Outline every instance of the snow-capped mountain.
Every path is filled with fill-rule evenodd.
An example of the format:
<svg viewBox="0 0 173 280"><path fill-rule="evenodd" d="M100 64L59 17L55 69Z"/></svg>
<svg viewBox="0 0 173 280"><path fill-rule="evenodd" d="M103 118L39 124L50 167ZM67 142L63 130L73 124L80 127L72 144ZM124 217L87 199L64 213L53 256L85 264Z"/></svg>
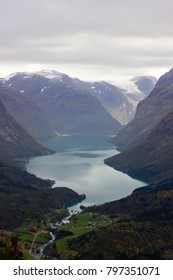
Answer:
<svg viewBox="0 0 173 280"><path fill-rule="evenodd" d="M5 78L3 81L6 85L19 91L22 96L29 97L34 102L41 107L49 121L52 125L54 129L60 132L65 133L111 133L115 134L120 128L120 124L124 125L134 118L138 102L144 99L147 96L136 87L137 80L128 82L134 87L124 89L103 81L99 82L84 82L77 78L72 78L67 75L54 70L50 71L43 70L31 73L27 72L20 72L12 74Z"/></svg>
<svg viewBox="0 0 173 280"><path fill-rule="evenodd" d="M54 71L49 72L45 71L33 73L27 73L25 72L13 74L4 79L4 83L10 87L19 91L22 95L30 98L43 109L49 121L55 129L62 133L97 133L116 134L121 128L120 123L112 117L97 99L87 90L80 85L84 82L77 79L72 79L67 75Z"/></svg>

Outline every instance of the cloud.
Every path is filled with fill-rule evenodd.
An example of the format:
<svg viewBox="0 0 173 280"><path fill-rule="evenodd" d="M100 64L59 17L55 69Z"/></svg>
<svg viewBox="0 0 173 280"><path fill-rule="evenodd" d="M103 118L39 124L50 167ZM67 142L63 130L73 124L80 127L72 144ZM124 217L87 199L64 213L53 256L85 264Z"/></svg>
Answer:
<svg viewBox="0 0 173 280"><path fill-rule="evenodd" d="M68 0L33 0L27 1L17 0L13 1L9 0L4 1L0 0L1 8L0 15L1 19L0 32L1 40L0 51L1 69L0 73L11 72L16 69L31 70L40 67L55 67L57 70L64 69L66 73L73 74L85 78L85 70L86 72L86 79L110 77L111 80L115 72L127 76L137 74L147 74L154 70L153 74L158 73L167 68L168 69L172 67L173 61L172 48L173 50L173 19L172 14L173 2L169 0L165 1L161 0L148 0L144 1L134 0ZM77 70L77 66L80 70L78 74ZM89 67L91 71L89 76Z"/></svg>

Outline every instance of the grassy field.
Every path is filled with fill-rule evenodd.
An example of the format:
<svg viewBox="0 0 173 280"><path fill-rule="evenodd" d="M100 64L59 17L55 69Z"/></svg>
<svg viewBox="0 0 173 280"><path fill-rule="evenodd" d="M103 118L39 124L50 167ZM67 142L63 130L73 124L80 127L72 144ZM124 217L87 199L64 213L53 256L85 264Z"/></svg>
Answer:
<svg viewBox="0 0 173 280"><path fill-rule="evenodd" d="M111 220L104 216L101 216L97 214L84 213L80 213L79 215L73 216L70 222L70 223L60 226L58 228L59 231L63 230L72 232L73 234L73 236L67 236L57 240L56 243L57 249L59 253L61 253L67 248L67 244L68 240L75 238L84 234L88 232L98 228L105 227L109 226L112 222Z"/></svg>
<svg viewBox="0 0 173 280"><path fill-rule="evenodd" d="M62 225L57 227L57 231L61 233L62 231L70 235L60 237L55 241L57 250L61 254L67 247L68 240L75 238L102 227L108 227L112 222L108 217L94 213L79 213L72 216L69 223ZM19 243L23 250L26 259L32 259L32 257L29 253L32 244L32 249L37 249L40 245L45 244L50 240L50 234L48 229L50 222L53 219L49 217L45 223L41 223L33 222L24 224L12 232L20 239ZM32 243L34 239L34 245Z"/></svg>
<svg viewBox="0 0 173 280"><path fill-rule="evenodd" d="M50 235L48 231L47 229L46 231L46 226L42 223L38 223L34 222L36 223L31 223L25 224L21 226L13 231L13 234L19 238L19 245L23 248L23 252L26 259L35 259L29 254L32 243L35 237L34 245L33 243L33 249L38 247L43 244L47 243L50 239Z"/></svg>

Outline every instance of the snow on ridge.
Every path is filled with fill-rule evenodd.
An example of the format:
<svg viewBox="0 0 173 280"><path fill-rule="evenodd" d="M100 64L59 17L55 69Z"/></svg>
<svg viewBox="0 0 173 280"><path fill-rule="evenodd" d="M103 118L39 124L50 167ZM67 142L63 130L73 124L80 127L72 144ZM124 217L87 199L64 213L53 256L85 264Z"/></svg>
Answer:
<svg viewBox="0 0 173 280"><path fill-rule="evenodd" d="M34 75L34 73L26 72L16 72L14 73L13 73L9 75L4 78L5 81L9 81L9 80L17 75L19 75L24 76L21 78L26 79Z"/></svg>
<svg viewBox="0 0 173 280"><path fill-rule="evenodd" d="M16 75L16 73L13 73L4 78L5 81L8 81Z"/></svg>
<svg viewBox="0 0 173 280"><path fill-rule="evenodd" d="M58 79L58 80L62 81L64 74L61 73L54 70L49 70L51 71L47 70L41 70L43 71L38 71L34 73L42 76L43 76L48 79Z"/></svg>
<svg viewBox="0 0 173 280"><path fill-rule="evenodd" d="M28 72L16 72L11 74L4 78L5 81L9 81L9 80L17 75L22 75L24 80L25 79L35 76L33 75L36 75L43 76L48 79L57 79L61 81L62 81L65 74L63 74L54 70L40 70L42 71Z"/></svg>
<svg viewBox="0 0 173 280"><path fill-rule="evenodd" d="M123 89L126 93L131 93L136 94L138 95L143 93L138 89L136 84L131 80L123 82L122 82L117 85L118 86Z"/></svg>

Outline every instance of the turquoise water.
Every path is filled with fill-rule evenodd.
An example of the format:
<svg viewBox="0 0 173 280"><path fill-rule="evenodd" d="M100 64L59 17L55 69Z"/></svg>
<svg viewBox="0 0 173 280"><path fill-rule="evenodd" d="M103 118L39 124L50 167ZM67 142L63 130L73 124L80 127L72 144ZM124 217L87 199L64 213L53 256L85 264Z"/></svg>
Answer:
<svg viewBox="0 0 173 280"><path fill-rule="evenodd" d="M133 179L127 175L112 168L104 164L104 159L118 153L114 145L108 142L111 137L105 136L62 136L44 143L48 147L53 149L57 152L52 155L42 156L31 158L26 166L27 171L36 175L39 177L47 179L48 178L56 181L54 187L63 186L71 188L81 194L86 193L86 199L81 204L86 206L88 205L99 204L110 201L119 199L128 195L137 187L144 186L146 183ZM79 205L72 207L76 210L79 206Z"/></svg>

